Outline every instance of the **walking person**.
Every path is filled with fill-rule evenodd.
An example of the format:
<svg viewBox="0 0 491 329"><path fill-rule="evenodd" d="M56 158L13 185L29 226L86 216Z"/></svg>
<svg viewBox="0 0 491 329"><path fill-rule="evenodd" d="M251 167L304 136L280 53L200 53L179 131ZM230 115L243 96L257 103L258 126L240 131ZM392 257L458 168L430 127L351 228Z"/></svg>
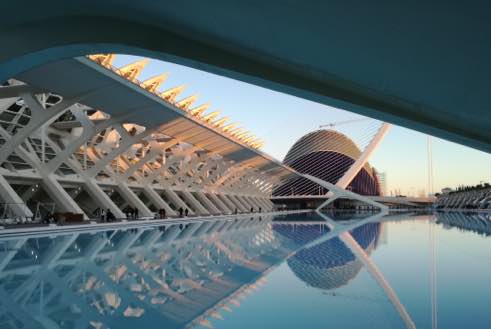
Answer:
<svg viewBox="0 0 491 329"><path fill-rule="evenodd" d="M183 209L181 206L179 209L179 213L180 217L183 217Z"/></svg>
<svg viewBox="0 0 491 329"><path fill-rule="evenodd" d="M101 222L105 222L106 218L104 209L101 208L100 213L100 218Z"/></svg>
<svg viewBox="0 0 491 329"><path fill-rule="evenodd" d="M187 217L189 213L189 211L187 207L185 210L185 216Z"/></svg>
<svg viewBox="0 0 491 329"><path fill-rule="evenodd" d="M110 209L107 209L106 213L106 217L108 222L113 222L115 220L115 216L111 211Z"/></svg>
<svg viewBox="0 0 491 329"><path fill-rule="evenodd" d="M135 219L136 221L139 217L139 210L136 206L134 209Z"/></svg>

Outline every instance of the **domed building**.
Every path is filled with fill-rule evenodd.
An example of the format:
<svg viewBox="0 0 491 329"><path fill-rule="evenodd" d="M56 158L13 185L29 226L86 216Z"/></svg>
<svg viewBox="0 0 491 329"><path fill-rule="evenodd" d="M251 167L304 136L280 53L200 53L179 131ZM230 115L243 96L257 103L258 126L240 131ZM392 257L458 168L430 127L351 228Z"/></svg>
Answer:
<svg viewBox="0 0 491 329"><path fill-rule="evenodd" d="M300 173L309 174L334 184L342 177L361 154L362 152L352 140L342 133L332 130L317 130L302 137L290 148L283 162ZM289 207L310 208L323 201L322 196L329 192L325 188L303 177L295 177L287 180L278 185L273 191L273 200L278 204L283 204ZM347 187L347 189L362 195L380 195L380 188L375 169L367 163L364 166Z"/></svg>

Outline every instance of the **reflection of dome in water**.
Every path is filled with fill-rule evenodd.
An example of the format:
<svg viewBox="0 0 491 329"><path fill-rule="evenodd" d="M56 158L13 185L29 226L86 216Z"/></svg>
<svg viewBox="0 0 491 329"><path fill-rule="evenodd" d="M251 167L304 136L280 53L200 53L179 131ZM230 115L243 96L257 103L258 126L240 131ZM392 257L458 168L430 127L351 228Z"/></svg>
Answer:
<svg viewBox="0 0 491 329"><path fill-rule="evenodd" d="M296 276L309 285L318 288L327 290L337 288L347 284L350 280L354 278L360 270L362 265L339 238L333 238L318 245L310 248L304 249L288 260L288 264L290 268ZM380 229L380 223L370 223L357 228L351 232L352 236L365 251L369 253L375 246Z"/></svg>

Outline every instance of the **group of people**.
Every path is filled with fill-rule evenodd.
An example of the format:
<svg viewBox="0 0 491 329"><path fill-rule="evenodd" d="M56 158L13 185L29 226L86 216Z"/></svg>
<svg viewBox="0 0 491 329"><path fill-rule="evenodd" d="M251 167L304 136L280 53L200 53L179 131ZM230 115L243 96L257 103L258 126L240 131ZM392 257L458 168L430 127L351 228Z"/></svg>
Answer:
<svg viewBox="0 0 491 329"><path fill-rule="evenodd" d="M155 213L154 219L163 219L167 218L167 214L165 209L163 208L162 208L158 210L158 213ZM183 209L182 207L178 209L179 215L181 217L187 216L189 215L189 211L186 207L186 209Z"/></svg>
<svg viewBox="0 0 491 329"><path fill-rule="evenodd" d="M252 206L250 209L251 214L252 213L254 213L254 209ZM258 209L258 213L261 213L262 209L260 206Z"/></svg>
<svg viewBox="0 0 491 329"><path fill-rule="evenodd" d="M183 217L183 212L186 217L187 217L189 213L189 211L187 207L184 211L182 207L180 207L179 210L179 216L182 217Z"/></svg>
<svg viewBox="0 0 491 329"><path fill-rule="evenodd" d="M116 220L114 213L112 213L110 209L104 210L105 209L100 209L100 218L101 222L112 222Z"/></svg>
<svg viewBox="0 0 491 329"><path fill-rule="evenodd" d="M99 212L101 222L111 222L116 220L115 216L110 209L105 210L99 208L95 210ZM139 218L139 210L136 206L135 208L127 206L124 211L127 219L131 219L135 220ZM161 207L155 215L155 219L163 219L167 218L166 210ZM182 207L178 209L179 217L187 217L189 214L189 208L183 209ZM238 214L238 209L236 208L233 214ZM251 207L250 212L252 213L254 212L254 208ZM257 212L261 213L262 209L259 207Z"/></svg>
<svg viewBox="0 0 491 329"><path fill-rule="evenodd" d="M137 207L131 208L133 207L126 207L125 210L125 214L127 219L131 219L135 220L139 218L139 210Z"/></svg>

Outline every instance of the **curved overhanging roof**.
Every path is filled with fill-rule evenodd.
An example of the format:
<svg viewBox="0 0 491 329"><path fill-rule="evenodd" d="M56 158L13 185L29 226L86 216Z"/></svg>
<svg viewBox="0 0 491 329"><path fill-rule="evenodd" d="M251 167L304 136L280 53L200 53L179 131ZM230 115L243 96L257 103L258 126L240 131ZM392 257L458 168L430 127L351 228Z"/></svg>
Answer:
<svg viewBox="0 0 491 329"><path fill-rule="evenodd" d="M210 3L199 1L166 3L155 1L118 1L117 5L108 1L57 1L35 2L4 1L0 6L3 16L0 25L0 79L7 79L26 69L52 60L102 52L130 53L172 61L320 102L435 135L453 141L491 152L491 77L489 32L491 28L491 3L485 1L476 3L458 2L439 3L415 2L406 3L383 0L362 3L352 6L343 1L335 0L307 4L299 2L280 3L272 1L232 2L221 0Z"/></svg>
<svg viewBox="0 0 491 329"><path fill-rule="evenodd" d="M60 95L68 99L75 99L91 108L100 110L114 117L123 116L131 112L140 112L142 115L133 115L129 123L162 132L166 135L195 146L209 153L217 154L238 164L243 168L253 168L270 175L281 176L290 174L291 170L269 156L248 144L246 140L240 140L237 136L223 131L221 127L209 123L167 101L154 93L118 74L85 57L79 57L55 62L38 67L18 75L16 79L28 84L29 88L39 91L49 91ZM130 69L127 74L132 74Z"/></svg>

